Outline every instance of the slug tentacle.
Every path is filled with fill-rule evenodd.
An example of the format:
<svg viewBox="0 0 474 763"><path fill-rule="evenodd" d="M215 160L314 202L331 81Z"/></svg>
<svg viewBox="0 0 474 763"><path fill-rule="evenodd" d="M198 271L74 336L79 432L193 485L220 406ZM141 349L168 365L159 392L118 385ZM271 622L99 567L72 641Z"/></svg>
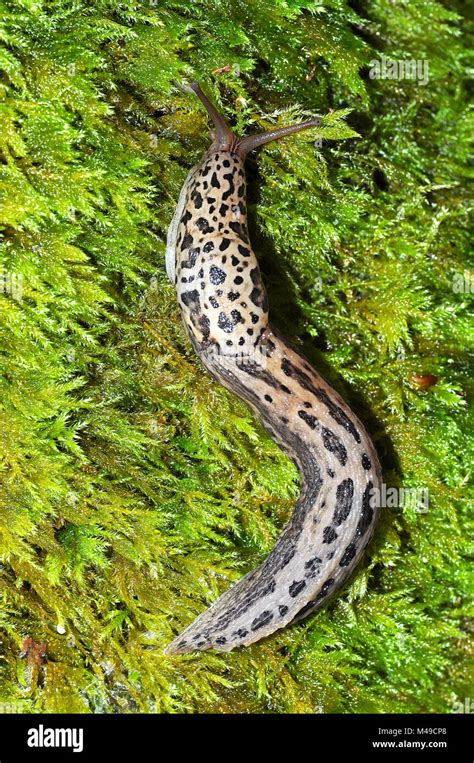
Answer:
<svg viewBox="0 0 474 763"><path fill-rule="evenodd" d="M253 408L272 437L293 460L301 474L301 494L289 522L266 560L222 595L215 604L197 618L166 650L168 654L213 648L221 652L252 643L313 611L335 593L352 573L372 535L379 511L373 504L373 489L380 489L381 473L378 458L363 425L339 396L311 366L268 322L268 299L249 240L246 222L244 156L247 151L265 142L316 124L315 119L305 123L238 140L226 125L200 163L189 174L168 235L167 272L172 277L190 339L205 366L221 383L241 397ZM215 110L195 83L190 87L198 94L219 130Z"/></svg>

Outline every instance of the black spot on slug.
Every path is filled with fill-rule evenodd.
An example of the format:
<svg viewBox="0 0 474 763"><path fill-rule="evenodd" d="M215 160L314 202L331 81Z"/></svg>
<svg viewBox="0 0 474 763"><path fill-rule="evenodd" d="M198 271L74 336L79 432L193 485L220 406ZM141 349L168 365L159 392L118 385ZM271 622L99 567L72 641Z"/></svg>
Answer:
<svg viewBox="0 0 474 763"><path fill-rule="evenodd" d="M208 317L204 315L201 315L198 320L198 325L201 330L204 339L208 339L210 332L210 321Z"/></svg>
<svg viewBox="0 0 474 763"><path fill-rule="evenodd" d="M232 172L223 175L223 179L228 181L229 185L228 189L222 194L222 198L224 201L231 196L235 189L234 182L234 176ZM245 193L245 187L243 184L244 191Z"/></svg>
<svg viewBox="0 0 474 763"><path fill-rule="evenodd" d="M264 610L261 614L254 619L251 625L251 631L255 631L259 629L269 623L273 618L273 613L268 610Z"/></svg>
<svg viewBox="0 0 474 763"><path fill-rule="evenodd" d="M306 569L312 569L316 566L322 563L322 559L316 556L315 556L306 561L305 566Z"/></svg>
<svg viewBox="0 0 474 763"><path fill-rule="evenodd" d="M322 561L320 557L316 556L306 561L305 566L305 577L311 579L317 577L320 573Z"/></svg>
<svg viewBox="0 0 474 763"><path fill-rule="evenodd" d="M322 427L321 433L324 445L327 450L334 454L341 464L345 465L347 461L347 450L338 437L330 430L325 427Z"/></svg>
<svg viewBox="0 0 474 763"><path fill-rule="evenodd" d="M253 284L258 286L261 282L260 275L258 268L254 268L252 269L251 269L249 274Z"/></svg>
<svg viewBox="0 0 474 763"><path fill-rule="evenodd" d="M243 320L241 313L237 310L235 309L231 311L231 315L233 319L235 324L240 323L244 323L244 318Z"/></svg>
<svg viewBox="0 0 474 763"><path fill-rule="evenodd" d="M348 415L344 412L340 406L333 402L324 389L315 386L312 381L310 376L301 369L294 365L286 358L284 358L281 365L282 369L286 375L295 377L302 388L314 394L327 408L331 417L347 431L351 434L358 444L361 440L360 435ZM311 370L309 366L307 370Z"/></svg>
<svg viewBox="0 0 474 763"><path fill-rule="evenodd" d="M180 222L182 225L186 225L188 221L192 218L192 215L190 211L188 210L186 210L186 211L181 218Z"/></svg>
<svg viewBox="0 0 474 763"><path fill-rule="evenodd" d="M199 293L196 289L191 291L185 292L181 295L181 299L184 305L193 309L198 309L200 304L200 298Z"/></svg>
<svg viewBox="0 0 474 763"><path fill-rule="evenodd" d="M190 250L188 255L188 259L187 260L182 262L182 268L190 268L194 267L198 255L200 251L199 247Z"/></svg>
<svg viewBox="0 0 474 763"><path fill-rule="evenodd" d="M312 429L315 429L317 425L317 421L316 417L310 414L309 414L304 410L299 410L298 412L298 416L305 421L308 426Z"/></svg>
<svg viewBox="0 0 474 763"><path fill-rule="evenodd" d="M356 529L356 537L361 537L366 533L372 521L374 512L370 502L373 485L370 481L367 485L363 495L361 513L360 519Z"/></svg>
<svg viewBox="0 0 474 763"><path fill-rule="evenodd" d="M183 238L181 245L181 251L183 251L188 248L193 244L193 237L190 233L186 233L184 237Z"/></svg>
<svg viewBox="0 0 474 763"><path fill-rule="evenodd" d="M221 269L214 265L212 265L209 272L209 277L212 284L215 285L220 284L224 282L226 278L226 273Z"/></svg>
<svg viewBox="0 0 474 763"><path fill-rule="evenodd" d="M277 388L277 382L274 376L267 370L256 364L251 364L247 363L246 364L244 360L240 361L240 360L236 362L237 367L248 375L261 380L269 386L273 388ZM251 329L247 330L251 332Z"/></svg>
<svg viewBox="0 0 474 763"><path fill-rule="evenodd" d="M322 598L326 596L329 591L329 590L334 583L334 578L328 578L324 583L318 595L319 598Z"/></svg>
<svg viewBox="0 0 474 763"><path fill-rule="evenodd" d="M214 228L209 225L209 221L205 218L204 217L200 217L196 222L196 226L201 232L206 234L211 233L215 230Z"/></svg>
<svg viewBox="0 0 474 763"><path fill-rule="evenodd" d="M303 581L295 581L290 585L289 590L289 595L293 598L294 598L306 587L306 583L303 579Z"/></svg>
<svg viewBox="0 0 474 763"><path fill-rule="evenodd" d="M241 628L233 632L232 636L236 638L243 638L248 635L248 631L246 629L242 628Z"/></svg>
<svg viewBox="0 0 474 763"><path fill-rule="evenodd" d="M316 597L310 601L300 609L294 619L300 620L312 611L319 603L322 599L326 597L331 587L334 583L334 578L330 578L325 581Z"/></svg>
<svg viewBox="0 0 474 763"><path fill-rule="evenodd" d="M225 314L221 312L218 317L218 325L224 332L229 333L234 330L234 322L229 319Z"/></svg>
<svg viewBox="0 0 474 763"><path fill-rule="evenodd" d="M254 287L250 294L250 298L253 303L258 307L262 307L264 303L264 294L263 290L258 287Z"/></svg>
<svg viewBox="0 0 474 763"><path fill-rule="evenodd" d="M328 526L324 528L323 533L323 543L328 544L330 544L336 540L338 536L333 527L329 526Z"/></svg>
<svg viewBox="0 0 474 763"><path fill-rule="evenodd" d="M333 419L351 434L356 442L360 443L361 439L359 434L351 420L343 410L331 400L325 391L316 387L315 392L316 396L325 404L328 409L329 413Z"/></svg>
<svg viewBox="0 0 474 763"><path fill-rule="evenodd" d="M353 541L347 546L341 559L338 566L343 567L348 566L356 554L356 547Z"/></svg>
<svg viewBox="0 0 474 763"><path fill-rule="evenodd" d="M352 478L347 478L338 485L336 491L336 504L333 518L333 522L336 526L340 526L347 518L351 510L354 490L354 484Z"/></svg>

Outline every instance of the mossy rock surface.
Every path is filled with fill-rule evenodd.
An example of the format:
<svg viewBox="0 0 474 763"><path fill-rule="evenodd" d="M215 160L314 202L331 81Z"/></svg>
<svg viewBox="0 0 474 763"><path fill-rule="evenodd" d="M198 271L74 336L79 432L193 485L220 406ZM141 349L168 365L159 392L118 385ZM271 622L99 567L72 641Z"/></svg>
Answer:
<svg viewBox="0 0 474 763"><path fill-rule="evenodd" d="M0 497L0 701L21 702L28 712L171 712L178 713L451 712L468 698L468 478L472 458L469 347L472 343L473 264L469 260L469 140L473 130L467 65L473 38L460 2L419 1L189 0L129 1L1 0L0 155L1 486ZM164 266L165 234L186 173L208 146L209 125L199 102L176 89L172 80L197 79L242 133L318 113L322 128L266 147L248 161L250 230L269 292L273 322L308 356L366 423L382 459L387 486L429 491L428 509L412 501L384 509L369 558L337 598L307 621L244 650L166 658L163 647L228 586L265 557L291 513L298 491L297 472L244 406L206 374L187 341ZM385 60L428 62L429 80L374 78L374 65Z"/></svg>

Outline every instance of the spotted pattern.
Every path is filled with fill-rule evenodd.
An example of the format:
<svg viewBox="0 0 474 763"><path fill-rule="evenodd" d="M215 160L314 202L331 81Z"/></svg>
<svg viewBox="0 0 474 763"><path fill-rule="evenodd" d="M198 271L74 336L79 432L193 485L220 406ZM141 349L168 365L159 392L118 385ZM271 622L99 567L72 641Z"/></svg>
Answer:
<svg viewBox="0 0 474 763"><path fill-rule="evenodd" d="M211 648L224 651L259 640L287 624L298 621L323 604L343 585L359 560L373 531L379 510L370 503L371 488L380 484L380 466L371 442L362 425L339 396L268 322L268 298L248 235L245 199L245 177L242 160L236 153L211 149L189 174L167 241L175 259L167 272L172 275L181 310L192 345L209 371L253 408L271 436L297 465L301 476L301 493L289 522L265 561L219 597L216 603L195 620L168 648L168 654Z"/></svg>
<svg viewBox="0 0 474 763"><path fill-rule="evenodd" d="M240 157L229 154L227 160L229 168L223 168L223 159L219 152L208 152L200 168L190 174L184 211L177 227L175 275L175 285L188 331L199 345L204 343L218 347L221 352L226 347L225 355L238 354L237 348L250 339L255 347L268 322L268 299L255 256L250 248L245 205L242 200L245 194L245 176ZM204 315L209 319L209 330L204 333L199 318ZM192 291L193 309L187 310L191 298ZM199 282L199 289L194 287L194 282Z"/></svg>

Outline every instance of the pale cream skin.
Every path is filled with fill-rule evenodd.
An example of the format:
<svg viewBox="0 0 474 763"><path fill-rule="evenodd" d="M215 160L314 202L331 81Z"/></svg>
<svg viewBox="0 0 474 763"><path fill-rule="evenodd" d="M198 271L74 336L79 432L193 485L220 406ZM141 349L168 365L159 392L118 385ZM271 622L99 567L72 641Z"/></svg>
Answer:
<svg viewBox="0 0 474 763"><path fill-rule="evenodd" d="M238 140L195 83L190 87L198 94L213 119L217 132L213 145L187 177L168 235L166 262L168 275L174 284L184 320L191 341L205 366L221 383L245 400L254 410L272 437L299 467L302 491L290 520L267 559L228 590L171 643L166 652L170 654L212 649L223 651L250 644L303 617L325 603L348 579L370 541L379 513L371 498L381 487L381 470L374 447L360 420L303 357L268 322L268 302L257 261L249 242L246 219L244 158L247 151L267 141L316 124L316 120L288 128Z"/></svg>

